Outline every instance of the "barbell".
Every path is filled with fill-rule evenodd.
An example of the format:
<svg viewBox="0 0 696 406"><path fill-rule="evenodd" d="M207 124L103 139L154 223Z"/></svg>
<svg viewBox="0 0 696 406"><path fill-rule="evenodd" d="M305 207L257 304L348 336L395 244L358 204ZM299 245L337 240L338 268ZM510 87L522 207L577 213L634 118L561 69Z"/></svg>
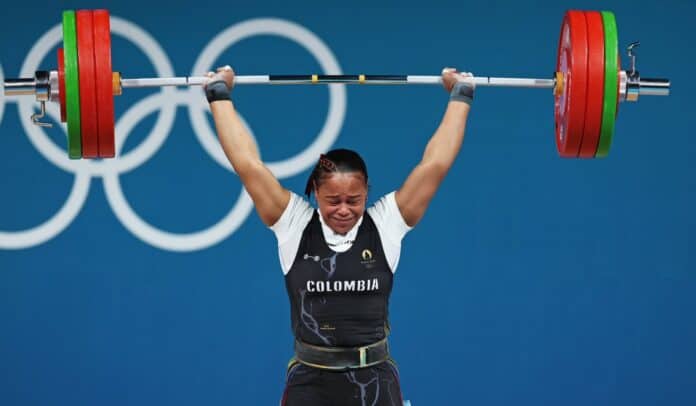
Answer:
<svg viewBox="0 0 696 406"><path fill-rule="evenodd" d="M619 55L617 26L614 14L608 11L591 11L569 10L563 15L554 76L549 79L477 76L470 79L478 86L493 86L552 89L554 97L555 139L559 156L566 158L597 158L607 156L612 142L619 101L635 102L642 96L668 96L671 83L666 79L641 78L637 70L634 49L639 42L631 43L627 49L631 64L629 70L622 70ZM66 10L62 14L63 48L57 50L57 71L36 71L33 78L6 79L3 84L7 96L33 95L40 104L40 112L30 116L35 125L51 127L50 123L42 122L47 101L60 103L61 121L67 123L68 156L72 159L89 158L111 158L115 156L115 118L113 97L121 94L123 89L170 86L203 86L208 77L126 78L112 70L110 27L110 18L107 10ZM239 75L235 77L235 85L260 84L308 84L425 85L442 84L441 76L407 75L312 75Z"/></svg>

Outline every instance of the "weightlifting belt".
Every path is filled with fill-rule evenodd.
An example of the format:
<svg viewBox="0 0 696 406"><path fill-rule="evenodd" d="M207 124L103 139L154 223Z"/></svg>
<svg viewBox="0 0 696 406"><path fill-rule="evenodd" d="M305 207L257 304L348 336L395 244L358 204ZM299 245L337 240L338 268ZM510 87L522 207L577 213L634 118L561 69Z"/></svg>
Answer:
<svg viewBox="0 0 696 406"><path fill-rule="evenodd" d="M309 366L323 369L336 370L344 370L368 367L386 361L389 357L388 345L386 337L384 339L370 345L359 347L327 347L317 346L305 343L298 340L295 341L295 356L298 361Z"/></svg>

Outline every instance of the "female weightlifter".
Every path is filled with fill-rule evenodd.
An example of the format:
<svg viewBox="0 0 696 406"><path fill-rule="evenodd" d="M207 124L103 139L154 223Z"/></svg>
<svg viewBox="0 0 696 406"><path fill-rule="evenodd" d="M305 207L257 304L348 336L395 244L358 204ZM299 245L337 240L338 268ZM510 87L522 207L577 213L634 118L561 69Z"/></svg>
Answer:
<svg viewBox="0 0 696 406"><path fill-rule="evenodd" d="M287 381L281 406L403 405L397 369L389 354L387 338L389 332L388 305L394 273L398 265L402 239L421 219L440 184L452 165L460 149L475 88L469 74L446 68L442 74L443 85L450 95L448 105L439 126L427 144L422 158L399 189L382 197L367 209L368 175L366 166L359 154L351 150L337 149L321 155L309 177L305 191L306 199L284 188L263 163L253 140L238 117L231 99L234 77L233 69L227 66L207 75L209 79L205 89L222 147L253 201L260 218L276 234L280 259L290 301L292 329L295 337L295 355L288 366ZM310 205L309 199L314 192L317 210Z"/></svg>

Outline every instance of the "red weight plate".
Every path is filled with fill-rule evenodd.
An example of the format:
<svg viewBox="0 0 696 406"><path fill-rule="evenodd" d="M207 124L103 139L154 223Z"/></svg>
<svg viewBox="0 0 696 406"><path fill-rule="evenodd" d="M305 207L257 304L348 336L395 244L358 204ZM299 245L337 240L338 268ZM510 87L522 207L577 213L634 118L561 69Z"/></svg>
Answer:
<svg viewBox="0 0 696 406"><path fill-rule="evenodd" d="M98 119L99 135L99 156L102 158L111 158L115 156L115 120L113 92L113 79L111 55L110 21L108 10L93 10L94 22L95 55L96 69L96 83L98 107L97 115Z"/></svg>
<svg viewBox="0 0 696 406"><path fill-rule="evenodd" d="M57 52L58 66L58 79L59 93L60 115L60 122L66 122L66 96L65 79L64 56L64 52L62 48L59 48Z"/></svg>
<svg viewBox="0 0 696 406"><path fill-rule="evenodd" d="M585 124L583 133L583 137L578 156L581 158L594 158L599 141L601 128L604 93L604 77L605 71L604 60L605 56L604 43L604 31L601 13L594 11L586 11L585 14L587 25L588 45L587 88L585 118Z"/></svg>
<svg viewBox="0 0 696 406"><path fill-rule="evenodd" d="M76 15L77 39L79 72L80 94L80 110L82 145L82 156L85 158L94 158L98 157L97 101L96 96L93 24L92 10L77 10Z"/></svg>
<svg viewBox="0 0 696 406"><path fill-rule="evenodd" d="M563 74L563 87L560 93L555 96L555 127L557 148L560 156L571 158L577 157L583 134L587 87L587 70L588 52L587 29L585 14L581 11L570 10L564 15L559 42L556 71Z"/></svg>

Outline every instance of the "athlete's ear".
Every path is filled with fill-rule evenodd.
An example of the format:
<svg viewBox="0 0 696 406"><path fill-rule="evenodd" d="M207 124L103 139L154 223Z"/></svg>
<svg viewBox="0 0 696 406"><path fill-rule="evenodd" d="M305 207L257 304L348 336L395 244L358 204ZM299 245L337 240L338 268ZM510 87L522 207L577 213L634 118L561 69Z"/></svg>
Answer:
<svg viewBox="0 0 696 406"><path fill-rule="evenodd" d="M319 189L319 184L315 178L312 182L313 184L313 190L314 200L317 205L319 205L319 195L318 197Z"/></svg>

